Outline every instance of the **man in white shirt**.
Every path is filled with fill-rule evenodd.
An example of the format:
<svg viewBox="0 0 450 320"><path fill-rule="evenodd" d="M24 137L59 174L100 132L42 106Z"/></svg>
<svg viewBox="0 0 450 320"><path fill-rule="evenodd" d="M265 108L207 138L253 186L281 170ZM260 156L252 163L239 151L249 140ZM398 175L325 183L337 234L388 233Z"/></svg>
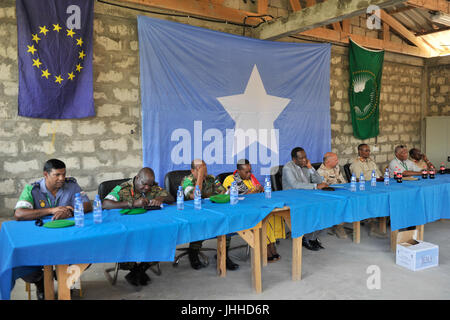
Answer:
<svg viewBox="0 0 450 320"><path fill-rule="evenodd" d="M403 145L400 145L395 148L395 155L394 159L390 162L389 166L390 176L392 179L394 176L394 171L401 172L404 177L411 176L415 176L413 175L419 176L422 174L421 169L412 161L408 159L408 151L407 147Z"/></svg>

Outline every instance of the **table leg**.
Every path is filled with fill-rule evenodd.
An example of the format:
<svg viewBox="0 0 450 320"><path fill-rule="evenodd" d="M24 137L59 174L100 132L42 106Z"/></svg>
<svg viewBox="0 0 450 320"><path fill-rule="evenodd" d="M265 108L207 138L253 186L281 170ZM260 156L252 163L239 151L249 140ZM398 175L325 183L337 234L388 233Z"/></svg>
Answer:
<svg viewBox="0 0 450 320"><path fill-rule="evenodd" d="M269 216L264 219L263 219L262 223L261 232L261 248L262 264L263 266L267 266L268 262L267 257L267 220L270 216L269 214Z"/></svg>
<svg viewBox="0 0 450 320"><path fill-rule="evenodd" d="M226 277L226 237L227 236L223 235L217 237L217 274L221 277Z"/></svg>
<svg viewBox="0 0 450 320"><path fill-rule="evenodd" d="M56 271L58 282L58 300L71 300L70 291L70 287L67 282L69 277L68 270L69 265L57 265L56 267Z"/></svg>
<svg viewBox="0 0 450 320"><path fill-rule="evenodd" d="M424 235L424 225L418 225L417 227L416 225L417 233L417 240L423 241Z"/></svg>
<svg viewBox="0 0 450 320"><path fill-rule="evenodd" d="M47 265L49 266L44 266L44 290L45 300L54 300L55 298L54 288L53 273L53 266L51 265Z"/></svg>
<svg viewBox="0 0 450 320"><path fill-rule="evenodd" d="M261 263L261 229L253 229L254 245L251 250L252 262L252 279L253 287L256 293L262 293L262 286Z"/></svg>
<svg viewBox="0 0 450 320"><path fill-rule="evenodd" d="M301 280L302 262L302 240L303 236L299 236L301 237L293 238L292 241L292 279L293 281L300 280Z"/></svg>
<svg viewBox="0 0 450 320"><path fill-rule="evenodd" d="M387 232L386 224L387 218L385 217L380 217L379 220L379 231L384 234Z"/></svg>
<svg viewBox="0 0 450 320"><path fill-rule="evenodd" d="M360 242L360 221L357 221L353 222L353 242L359 244Z"/></svg>
<svg viewBox="0 0 450 320"><path fill-rule="evenodd" d="M392 252L395 252L396 250L396 245L398 233L399 231L397 230L393 230L395 231L391 231L391 248Z"/></svg>

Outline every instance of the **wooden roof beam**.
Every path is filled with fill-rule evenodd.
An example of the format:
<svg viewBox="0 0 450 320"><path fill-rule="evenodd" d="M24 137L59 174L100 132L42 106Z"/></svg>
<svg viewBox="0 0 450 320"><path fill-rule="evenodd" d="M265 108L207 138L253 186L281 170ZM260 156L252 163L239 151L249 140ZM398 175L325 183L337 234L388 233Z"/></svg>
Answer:
<svg viewBox="0 0 450 320"><path fill-rule="evenodd" d="M442 12L448 14L450 14L450 2L446 0L408 0L406 4L413 7Z"/></svg>
<svg viewBox="0 0 450 320"><path fill-rule="evenodd" d="M249 12L227 7L223 5L223 0L188 0L190 1L182 0L121 0L124 2L156 8L169 10L215 19L224 20L236 23L243 23L245 16L256 16L260 13ZM262 21L260 18L247 18L245 24L256 25ZM259 4L258 0L258 9L263 10L264 6ZM266 2L268 0L262 0L261 3Z"/></svg>
<svg viewBox="0 0 450 320"><path fill-rule="evenodd" d="M358 0L354 1L342 0L329 0L310 7L291 13L286 17L281 17L270 21L261 25L253 30L252 34L254 38L270 40L274 40L301 32L337 22L354 16L358 16L366 13L367 7L374 4L380 8L384 8L403 3L407 0Z"/></svg>

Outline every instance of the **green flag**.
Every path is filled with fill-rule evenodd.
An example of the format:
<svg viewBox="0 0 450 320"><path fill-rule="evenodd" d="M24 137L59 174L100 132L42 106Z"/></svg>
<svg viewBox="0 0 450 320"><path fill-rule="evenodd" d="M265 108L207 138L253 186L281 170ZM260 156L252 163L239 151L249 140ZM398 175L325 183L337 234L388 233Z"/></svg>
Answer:
<svg viewBox="0 0 450 320"><path fill-rule="evenodd" d="M349 71L350 77L349 96L350 108L354 137L361 139L365 139L377 136L379 133L379 104L381 85L382 70L384 57L384 50L368 50L359 46L350 39L349 44Z"/></svg>

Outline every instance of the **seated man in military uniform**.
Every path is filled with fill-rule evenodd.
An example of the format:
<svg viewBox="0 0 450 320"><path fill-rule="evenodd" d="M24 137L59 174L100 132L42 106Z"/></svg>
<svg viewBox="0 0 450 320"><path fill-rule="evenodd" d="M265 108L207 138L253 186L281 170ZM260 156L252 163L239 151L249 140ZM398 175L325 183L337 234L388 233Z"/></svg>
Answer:
<svg viewBox="0 0 450 320"><path fill-rule="evenodd" d="M173 203L175 198L159 186L155 181L154 171L150 168L144 166L135 177L115 187L105 198L102 205L104 209L128 208L132 208L152 206L159 206L163 203ZM145 261L140 263L133 262L120 263L120 268L126 270L131 270L125 277L128 282L134 286L143 285L147 285L151 280L145 272L151 265Z"/></svg>
<svg viewBox="0 0 450 320"><path fill-rule="evenodd" d="M88 198L82 190L74 178L66 178L66 168L65 163L57 159L50 159L45 163L43 171L44 178L26 186L21 194L15 207L14 216L16 220L36 220L48 216L52 216L52 220L65 219L73 216L75 194L80 193L83 203L85 213L92 211L92 206ZM42 267L36 267L31 273L23 274L26 269L19 267L14 270L15 274L20 275L26 282L35 283L37 288L37 295L38 299L44 299L43 276ZM27 266L27 272L32 270Z"/></svg>
<svg viewBox="0 0 450 320"><path fill-rule="evenodd" d="M208 198L211 196L219 194L223 194L227 191L218 180L213 175L208 175L207 170L206 163L199 159L194 159L191 164L191 174L184 178L181 183L186 200L193 200L195 187L198 185L201 192L202 198ZM197 270L205 266L199 259L198 255L199 251L202 246L203 241L191 242L189 248L189 258L192 268ZM239 265L233 262L228 256L228 250L230 242L229 237L227 237L226 244L227 251L226 258L226 268L229 270L235 270L239 268Z"/></svg>

